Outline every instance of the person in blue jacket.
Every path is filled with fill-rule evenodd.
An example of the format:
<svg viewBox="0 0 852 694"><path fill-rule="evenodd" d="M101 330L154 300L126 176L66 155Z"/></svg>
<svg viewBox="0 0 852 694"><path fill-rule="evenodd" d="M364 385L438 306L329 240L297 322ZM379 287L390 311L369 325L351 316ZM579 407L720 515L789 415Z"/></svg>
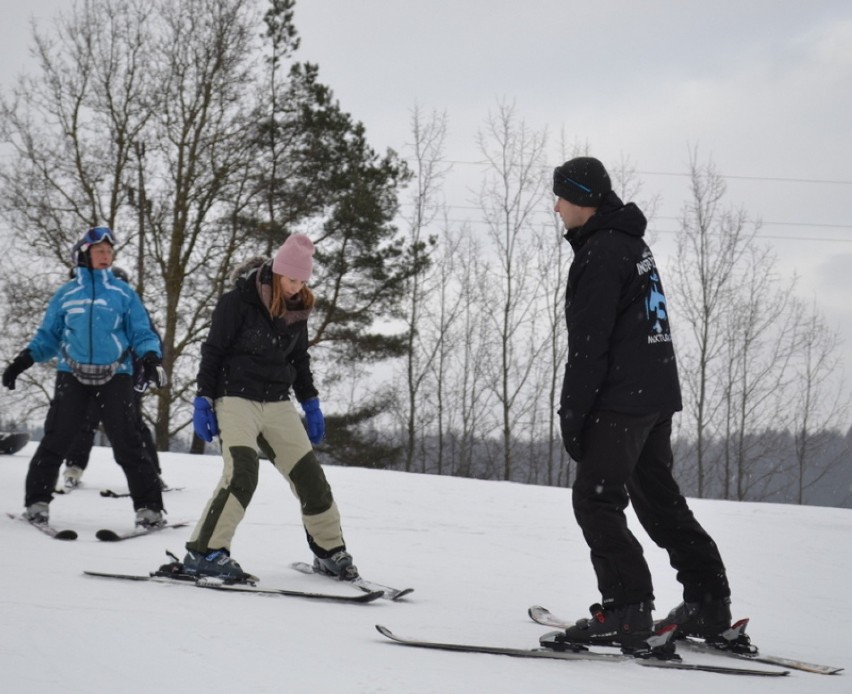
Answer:
<svg viewBox="0 0 852 694"><path fill-rule="evenodd" d="M153 330L142 300L129 285L117 279L111 270L114 254L115 236L107 226L90 228L73 248L78 269L76 277L62 286L50 300L41 325L28 346L16 356L3 373L2 384L14 390L17 377L34 363L57 359L55 391L44 425L45 433L30 463L25 485L25 518L36 523L49 523L49 510L63 458L84 424L90 403L96 402L116 460L125 473L136 514L136 524L144 527L164 524L162 495L158 478L147 456L138 428L133 386L132 353L141 355L146 379L160 388L166 384L159 339Z"/></svg>
<svg viewBox="0 0 852 694"><path fill-rule="evenodd" d="M77 488L81 483L81 478L88 466L91 451L100 422L100 408L94 400L90 403L84 425L75 438L64 459L65 465L63 487L57 490L64 493ZM137 426L150 461L158 476L162 491L167 491L168 486L162 478L162 472L155 440L152 432L145 421L142 410L142 399L149 386L141 356L133 353L133 369L134 391L137 409ZM114 264L111 269L115 277L130 285L130 279L126 271ZM76 277L77 270L75 266L71 272L70 279ZM156 331L156 326L151 322L152 330ZM160 345L162 349L162 339Z"/></svg>

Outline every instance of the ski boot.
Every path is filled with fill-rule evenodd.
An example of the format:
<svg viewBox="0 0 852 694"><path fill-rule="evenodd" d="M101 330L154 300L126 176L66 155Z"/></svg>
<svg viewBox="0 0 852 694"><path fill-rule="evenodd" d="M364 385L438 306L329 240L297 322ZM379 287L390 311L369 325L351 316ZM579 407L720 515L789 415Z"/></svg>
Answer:
<svg viewBox="0 0 852 694"><path fill-rule="evenodd" d="M167 523L161 511L144 508L141 508L136 511L135 526L138 528L150 529L164 527Z"/></svg>
<svg viewBox="0 0 852 694"><path fill-rule="evenodd" d="M65 491L70 491L79 487L81 483L81 478L84 472L83 468L69 464L66 468L63 474L63 486Z"/></svg>
<svg viewBox="0 0 852 694"><path fill-rule="evenodd" d="M47 525L49 522L49 504L46 502L36 502L27 507L22 516L31 523L42 525Z"/></svg>
<svg viewBox="0 0 852 694"><path fill-rule="evenodd" d="M359 573L357 567L353 564L353 560L350 554L344 549L340 549L325 557L315 556L313 566L315 572L329 576L335 577L343 581L353 581L359 579Z"/></svg>
<svg viewBox="0 0 852 694"><path fill-rule="evenodd" d="M550 632L540 638L541 647L559 651L581 651L590 646L606 646L619 647L623 653L637 657L653 657L661 659L670 659L677 658L670 630L655 633L652 617L653 601L644 602L620 606L610 606L606 607L596 604L590 607L591 618L580 619L572 626L563 631Z"/></svg>
<svg viewBox="0 0 852 694"><path fill-rule="evenodd" d="M200 552L188 550L181 565L181 572L188 576L198 578L206 577L220 579L227 584L244 583L254 584L257 579L253 576L243 571L239 564L231 558L228 549L219 549Z"/></svg>
<svg viewBox="0 0 852 694"><path fill-rule="evenodd" d="M676 627L676 638L694 637L711 641L718 638L722 633L731 628L730 597L722 598L708 598L700 602L684 601L670 611L667 617L657 622L657 629L672 626Z"/></svg>

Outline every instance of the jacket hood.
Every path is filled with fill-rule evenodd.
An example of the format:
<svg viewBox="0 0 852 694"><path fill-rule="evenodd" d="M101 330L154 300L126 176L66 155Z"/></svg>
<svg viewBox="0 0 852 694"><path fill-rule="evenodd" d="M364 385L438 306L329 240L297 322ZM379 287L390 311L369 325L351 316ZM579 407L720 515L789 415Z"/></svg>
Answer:
<svg viewBox="0 0 852 694"><path fill-rule="evenodd" d="M601 229L614 230L639 238L643 237L647 226L647 221L643 213L635 203L623 203L615 192L610 192L606 197L597 212L581 227L567 231L565 237L575 249L583 244L591 234Z"/></svg>
<svg viewBox="0 0 852 694"><path fill-rule="evenodd" d="M255 256L244 261L234 268L230 274L229 279L231 283L236 283L241 278L246 278L250 275L252 271L260 267L269 260L265 257Z"/></svg>

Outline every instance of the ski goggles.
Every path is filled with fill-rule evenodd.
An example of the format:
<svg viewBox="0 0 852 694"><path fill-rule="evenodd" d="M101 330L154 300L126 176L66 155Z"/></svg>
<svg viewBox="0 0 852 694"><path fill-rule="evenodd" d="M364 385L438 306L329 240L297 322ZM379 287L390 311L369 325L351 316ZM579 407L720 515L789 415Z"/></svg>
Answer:
<svg viewBox="0 0 852 694"><path fill-rule="evenodd" d="M80 241L81 250L85 250L89 247L105 241L114 246L116 245L115 237L111 229L105 226L98 226L89 229Z"/></svg>

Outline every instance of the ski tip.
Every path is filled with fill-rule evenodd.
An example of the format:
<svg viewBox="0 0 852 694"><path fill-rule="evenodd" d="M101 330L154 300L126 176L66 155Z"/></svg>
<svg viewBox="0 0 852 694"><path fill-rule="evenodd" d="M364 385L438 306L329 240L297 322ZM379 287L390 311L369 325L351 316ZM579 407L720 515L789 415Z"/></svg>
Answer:
<svg viewBox="0 0 852 694"><path fill-rule="evenodd" d="M382 625L376 624L375 627L378 632L384 636L388 638L394 638L393 633L386 627Z"/></svg>
<svg viewBox="0 0 852 694"><path fill-rule="evenodd" d="M390 593L389 599L394 602L398 602L409 595L414 592L414 588L406 588Z"/></svg>
<svg viewBox="0 0 852 694"><path fill-rule="evenodd" d="M116 532L108 529L101 529L96 532L96 538L101 541L108 542L118 542L121 538Z"/></svg>
<svg viewBox="0 0 852 694"><path fill-rule="evenodd" d="M73 530L59 530L54 536L55 539L68 541L75 540L78 538L77 532Z"/></svg>

